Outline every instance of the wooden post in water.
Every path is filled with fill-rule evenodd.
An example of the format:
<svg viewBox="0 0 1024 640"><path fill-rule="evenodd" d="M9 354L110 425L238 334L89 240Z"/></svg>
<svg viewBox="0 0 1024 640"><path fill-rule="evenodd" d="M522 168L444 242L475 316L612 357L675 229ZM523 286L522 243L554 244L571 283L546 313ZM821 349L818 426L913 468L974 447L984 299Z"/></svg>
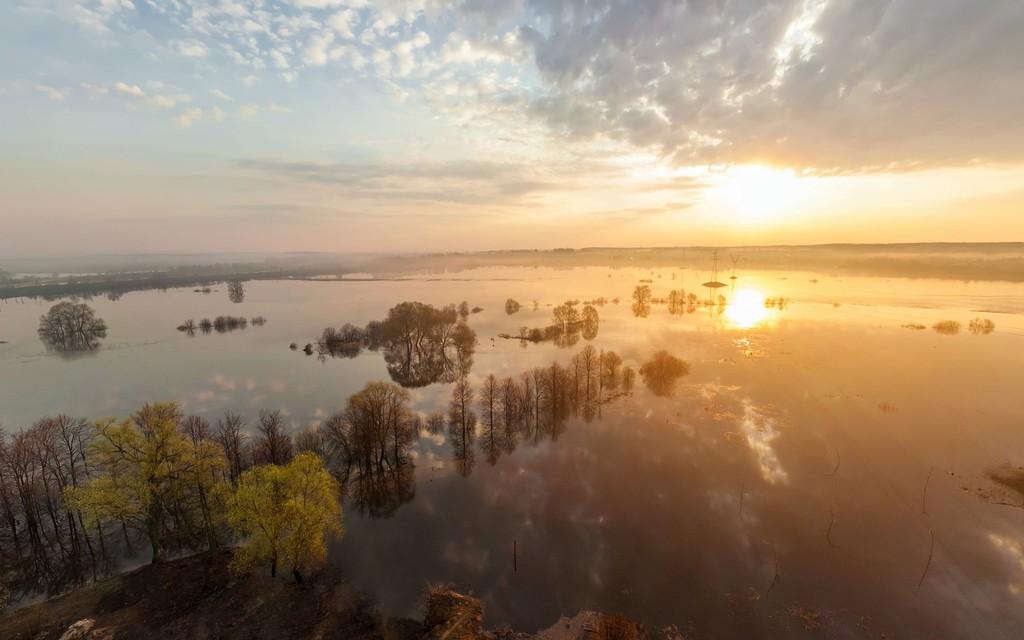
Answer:
<svg viewBox="0 0 1024 640"><path fill-rule="evenodd" d="M514 569L514 573L517 572L517 542L518 541L514 540L513 547L513 557Z"/></svg>

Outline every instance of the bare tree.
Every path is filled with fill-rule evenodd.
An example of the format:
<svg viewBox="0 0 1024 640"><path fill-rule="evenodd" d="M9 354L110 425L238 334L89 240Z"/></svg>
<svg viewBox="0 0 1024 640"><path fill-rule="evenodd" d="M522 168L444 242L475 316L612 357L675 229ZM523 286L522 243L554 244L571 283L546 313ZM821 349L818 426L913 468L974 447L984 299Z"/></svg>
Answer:
<svg viewBox="0 0 1024 640"><path fill-rule="evenodd" d="M245 455L246 447L245 423L240 415L227 411L217 424L215 439L223 448L228 462L228 469L230 481L235 484L242 472L246 467L245 460L249 457Z"/></svg>
<svg viewBox="0 0 1024 640"><path fill-rule="evenodd" d="M259 463L282 465L287 464L293 456L293 445L285 430L284 420L279 410L268 411L262 409L259 414L258 435L254 450L254 455Z"/></svg>

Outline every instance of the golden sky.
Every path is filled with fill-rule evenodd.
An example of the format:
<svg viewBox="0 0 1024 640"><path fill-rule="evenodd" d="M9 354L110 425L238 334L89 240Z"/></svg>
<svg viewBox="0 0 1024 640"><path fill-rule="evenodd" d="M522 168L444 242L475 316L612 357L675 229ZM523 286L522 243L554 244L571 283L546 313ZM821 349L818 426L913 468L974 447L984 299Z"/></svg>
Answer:
<svg viewBox="0 0 1024 640"><path fill-rule="evenodd" d="M0 254L135 252L324 250L336 251L449 250L610 245L1023 240L1024 234L1024 3L1014 0L784 0L668 1L477 0L445 4L428 0L195 0L172 3L147 0L15 0L0 7L0 140Z"/></svg>

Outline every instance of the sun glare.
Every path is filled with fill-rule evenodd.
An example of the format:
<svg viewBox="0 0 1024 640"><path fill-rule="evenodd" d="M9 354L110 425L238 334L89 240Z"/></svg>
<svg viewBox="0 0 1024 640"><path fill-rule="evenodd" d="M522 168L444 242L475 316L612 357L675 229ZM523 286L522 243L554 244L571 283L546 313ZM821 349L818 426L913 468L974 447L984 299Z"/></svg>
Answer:
<svg viewBox="0 0 1024 640"><path fill-rule="evenodd" d="M765 321L769 314L765 304L765 297L761 292L751 289L741 289L734 294L726 307L725 316L731 325L737 328L746 329L756 327Z"/></svg>
<svg viewBox="0 0 1024 640"><path fill-rule="evenodd" d="M797 202L801 187L800 180L792 169L780 169L757 165L731 167L725 175L721 189L725 205L729 208L740 222L747 224L760 223L783 214Z"/></svg>

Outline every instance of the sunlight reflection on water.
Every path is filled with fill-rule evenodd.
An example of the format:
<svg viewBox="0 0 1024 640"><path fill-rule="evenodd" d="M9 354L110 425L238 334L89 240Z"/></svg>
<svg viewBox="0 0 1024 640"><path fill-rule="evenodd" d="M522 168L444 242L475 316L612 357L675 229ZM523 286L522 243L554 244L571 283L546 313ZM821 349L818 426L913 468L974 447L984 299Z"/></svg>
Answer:
<svg viewBox="0 0 1024 640"><path fill-rule="evenodd" d="M750 329L761 325L769 318L769 312L765 305L765 295L758 290L746 288L737 291L729 302L725 310L725 316L731 326L742 329Z"/></svg>

